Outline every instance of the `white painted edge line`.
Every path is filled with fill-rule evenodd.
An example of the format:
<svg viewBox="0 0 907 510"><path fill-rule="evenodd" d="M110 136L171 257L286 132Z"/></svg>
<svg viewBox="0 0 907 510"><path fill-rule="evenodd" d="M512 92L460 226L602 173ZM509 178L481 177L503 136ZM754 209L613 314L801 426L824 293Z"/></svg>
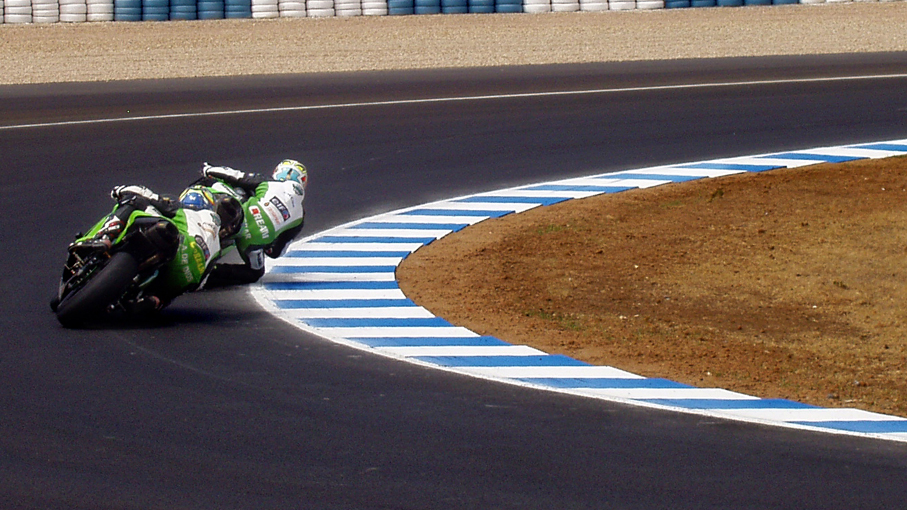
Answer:
<svg viewBox="0 0 907 510"><path fill-rule="evenodd" d="M459 102L539 97L549 97L658 91L667 90L686 90L766 85L882 80L906 78L907 73L845 76L808 78L794 78L767 80L750 80L730 82L720 82L608 88L501 94L405 99L365 102L323 104L201 112L119 117L8 125L4 126L0 125L0 131L52 127L92 125L114 123L240 115L332 109L344 109L366 107Z"/></svg>
<svg viewBox="0 0 907 510"><path fill-rule="evenodd" d="M644 168L534 184L449 199L407 208L354 221L307 237L292 244L287 255L271 265L261 282L249 288L253 298L270 313L302 330L343 345L427 367L503 383L645 407L788 428L907 442L907 418L847 408L822 408L782 399L765 399L716 388L698 388L663 379L642 377L614 367L590 365L562 355L551 355L528 346L514 345L453 325L406 298L395 280L395 270L405 257L425 245L452 232L487 219L573 199L668 183L832 162L907 155L907 139L808 149Z"/></svg>

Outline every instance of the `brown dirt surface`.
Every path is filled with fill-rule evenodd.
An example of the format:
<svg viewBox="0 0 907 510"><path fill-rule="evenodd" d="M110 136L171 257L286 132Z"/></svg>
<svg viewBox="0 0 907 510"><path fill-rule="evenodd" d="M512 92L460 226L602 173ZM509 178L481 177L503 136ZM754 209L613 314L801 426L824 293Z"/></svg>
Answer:
<svg viewBox="0 0 907 510"><path fill-rule="evenodd" d="M407 295L436 314L479 333L597 364L615 366L647 377L662 377L701 387L719 387L767 398L784 398L826 407L853 407L907 417L907 383L903 374L907 357L907 318L903 304L907 298L907 156L721 177L570 201L476 224L417 251L398 268L398 281Z"/></svg>

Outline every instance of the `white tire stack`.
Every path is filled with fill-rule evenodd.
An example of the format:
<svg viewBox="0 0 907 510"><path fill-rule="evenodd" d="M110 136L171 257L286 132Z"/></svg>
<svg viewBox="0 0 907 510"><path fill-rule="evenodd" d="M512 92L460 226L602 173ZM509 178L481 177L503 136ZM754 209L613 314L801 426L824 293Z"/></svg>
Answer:
<svg viewBox="0 0 907 510"><path fill-rule="evenodd" d="M60 21L71 23L81 23L87 21L87 12L88 14L87 0L59 0L60 4ZM110 5L111 17L112 20L112 2Z"/></svg>
<svg viewBox="0 0 907 510"><path fill-rule="evenodd" d="M550 0L524 0L523 5L523 11L526 13L540 13L551 12L551 7Z"/></svg>
<svg viewBox="0 0 907 510"><path fill-rule="evenodd" d="M580 4L579 0L551 0L551 12L574 12L580 10Z"/></svg>
<svg viewBox="0 0 907 510"><path fill-rule="evenodd" d="M363 15L368 16L383 16L388 15L388 6L386 0L362 0L361 5Z"/></svg>
<svg viewBox="0 0 907 510"><path fill-rule="evenodd" d="M608 11L608 0L580 0L580 10L592 12L593 11Z"/></svg>
<svg viewBox="0 0 907 510"><path fill-rule="evenodd" d="M310 17L332 17L335 15L334 0L307 0L306 4L307 6L307 15Z"/></svg>
<svg viewBox="0 0 907 510"><path fill-rule="evenodd" d="M86 21L91 22L97 22L114 21L114 5L113 0L87 0L86 5Z"/></svg>
<svg viewBox="0 0 907 510"><path fill-rule="evenodd" d="M31 0L4 0L4 23L32 23L32 9Z"/></svg>
<svg viewBox="0 0 907 510"><path fill-rule="evenodd" d="M270 18L275 18L279 17L279 13L278 0L252 0L251 9L253 18L259 19Z"/></svg>
<svg viewBox="0 0 907 510"><path fill-rule="evenodd" d="M32 23L59 23L60 13L58 0L32 0Z"/></svg>
<svg viewBox="0 0 907 510"><path fill-rule="evenodd" d="M335 15L343 17L356 16L361 16L363 13L362 6L359 0L334 0L334 5Z"/></svg>
<svg viewBox="0 0 907 510"><path fill-rule="evenodd" d="M663 0L637 0L636 5L636 9L644 9L648 10L655 9L664 9L665 5Z"/></svg>
<svg viewBox="0 0 907 510"><path fill-rule="evenodd" d="M609 0L609 10L619 11L622 10L632 10L636 9L636 4L635 0Z"/></svg>
<svg viewBox="0 0 907 510"><path fill-rule="evenodd" d="M306 17L306 4L304 0L278 0L278 9L280 17L296 17L294 18Z"/></svg>

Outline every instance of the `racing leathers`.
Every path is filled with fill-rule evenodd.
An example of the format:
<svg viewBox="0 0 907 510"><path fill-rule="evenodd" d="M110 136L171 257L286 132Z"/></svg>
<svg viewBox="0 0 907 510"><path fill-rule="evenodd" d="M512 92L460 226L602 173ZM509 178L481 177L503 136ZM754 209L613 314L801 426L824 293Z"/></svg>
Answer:
<svg viewBox="0 0 907 510"><path fill-rule="evenodd" d="M216 263L206 284L212 286L252 283L260 279L265 271L264 255L276 259L302 230L304 223L304 206L305 188L295 181L281 181L270 179L260 174L243 172L227 167L213 167L206 164L203 169L203 178L200 183L209 187L214 194L227 193L236 196L242 203L245 216L245 222L240 232L233 238L241 263Z"/></svg>

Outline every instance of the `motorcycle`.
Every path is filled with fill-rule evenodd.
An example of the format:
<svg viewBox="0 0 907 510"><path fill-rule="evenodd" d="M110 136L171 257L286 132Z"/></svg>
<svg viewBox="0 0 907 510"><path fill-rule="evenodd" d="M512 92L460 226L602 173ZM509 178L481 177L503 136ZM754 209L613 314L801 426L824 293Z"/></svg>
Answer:
<svg viewBox="0 0 907 510"><path fill-rule="evenodd" d="M133 312L146 289L160 277L162 268L176 256L181 237L179 230L171 220L151 209L136 210L131 213L121 233L107 245L98 243L94 238L111 222L112 215L104 217L84 235L77 235L75 241L69 245L68 252L57 294L51 301L51 307L60 323L65 327L78 327L90 321L108 316L127 315Z"/></svg>

